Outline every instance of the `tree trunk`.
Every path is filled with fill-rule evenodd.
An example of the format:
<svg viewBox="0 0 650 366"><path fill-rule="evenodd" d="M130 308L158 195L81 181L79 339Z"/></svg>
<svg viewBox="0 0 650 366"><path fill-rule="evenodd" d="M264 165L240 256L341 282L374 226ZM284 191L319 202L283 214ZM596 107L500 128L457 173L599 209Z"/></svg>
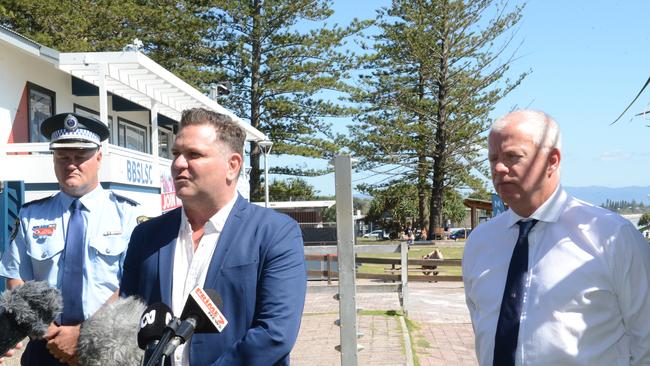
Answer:
<svg viewBox="0 0 650 366"><path fill-rule="evenodd" d="M426 198L427 180L426 171L418 170L418 182L417 186L418 196L418 217L417 228L422 229L425 225L426 203ZM420 165L426 165L426 158L420 157L418 160Z"/></svg>
<svg viewBox="0 0 650 366"><path fill-rule="evenodd" d="M260 34L261 8L261 0L253 0L253 6L254 10L252 31L251 74L251 110L250 117L252 127L259 129L260 121L260 105L261 95L260 86L261 50ZM250 179L250 201L263 201L263 196L260 183L261 179L260 159L261 151L256 142L251 142L251 151L250 162L251 166Z"/></svg>
<svg viewBox="0 0 650 366"><path fill-rule="evenodd" d="M417 135L418 139L416 146L418 157L418 161L416 169L417 173L418 210L418 215L417 228L421 229L425 227L426 204L426 195L428 174L429 170L426 157L427 155L427 145L426 133L427 129L425 117L419 114L418 119L419 130ZM424 89L424 83L426 83L421 69L419 73L418 95L420 102L425 98Z"/></svg>
<svg viewBox="0 0 650 366"><path fill-rule="evenodd" d="M260 202L264 200L263 195L261 188L261 179L260 158L261 154L257 143L251 141L250 144L250 165L251 167L249 183L250 187L250 202Z"/></svg>
<svg viewBox="0 0 650 366"><path fill-rule="evenodd" d="M435 238L436 229L442 228L442 219L445 167L447 137L445 132L447 119L447 113L446 109L447 99L448 58L448 47L447 20L443 17L441 24L441 53L439 61L439 73L437 82L438 92L436 104L437 104L437 121L435 151L433 157L433 178L430 201L430 212L429 233Z"/></svg>

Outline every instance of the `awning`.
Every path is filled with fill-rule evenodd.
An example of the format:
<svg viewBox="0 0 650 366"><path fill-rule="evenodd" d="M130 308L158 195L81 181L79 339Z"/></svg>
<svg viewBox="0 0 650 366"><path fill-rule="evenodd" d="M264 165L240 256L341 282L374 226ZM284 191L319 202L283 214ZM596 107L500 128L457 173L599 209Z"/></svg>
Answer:
<svg viewBox="0 0 650 366"><path fill-rule="evenodd" d="M464 198L463 204L467 207L474 209L481 209L490 212L492 211L492 202L487 200L483 200L470 198L466 198L465 200Z"/></svg>
<svg viewBox="0 0 650 366"><path fill-rule="evenodd" d="M232 113L143 54L136 51L118 52L60 53L58 68L76 77L99 87L104 75L104 84L107 91L151 110L156 102L157 112L177 121L179 121L183 110L197 107L209 109L232 117L240 123L247 133L247 140L259 141L267 139L264 134Z"/></svg>

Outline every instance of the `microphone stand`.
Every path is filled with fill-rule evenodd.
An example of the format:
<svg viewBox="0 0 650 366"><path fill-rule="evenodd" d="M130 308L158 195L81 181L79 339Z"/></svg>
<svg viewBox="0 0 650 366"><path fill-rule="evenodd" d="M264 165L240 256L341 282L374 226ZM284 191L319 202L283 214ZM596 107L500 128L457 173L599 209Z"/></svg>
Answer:
<svg viewBox="0 0 650 366"><path fill-rule="evenodd" d="M143 364L146 366L153 366L162 365L162 362L164 362L164 351L167 345L172 338L175 334L179 327L182 322L177 318L173 318L166 327L162 335L160 340L151 354L150 359L143 359Z"/></svg>

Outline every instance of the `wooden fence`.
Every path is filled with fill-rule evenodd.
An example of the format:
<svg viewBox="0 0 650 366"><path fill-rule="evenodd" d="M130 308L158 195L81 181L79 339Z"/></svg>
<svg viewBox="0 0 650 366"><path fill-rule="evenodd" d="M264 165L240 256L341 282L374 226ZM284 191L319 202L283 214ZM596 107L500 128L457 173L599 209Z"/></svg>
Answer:
<svg viewBox="0 0 650 366"><path fill-rule="evenodd" d="M462 281L462 276L446 275L441 275L440 267L451 266L461 266L461 259L408 259L407 266L408 270L408 281L417 282L457 282ZM402 277L401 273L402 261L400 258L387 258L365 257L357 256L355 260L356 264L383 264L391 267L384 268L384 274L372 273L366 273L360 272L357 268L356 278L381 280L394 282L401 281ZM311 261L318 261L326 263L324 270L312 270L308 271L308 276L318 276L327 279L329 285L330 283L338 278L338 273L335 269L335 263L337 259L337 254L306 254L304 260Z"/></svg>

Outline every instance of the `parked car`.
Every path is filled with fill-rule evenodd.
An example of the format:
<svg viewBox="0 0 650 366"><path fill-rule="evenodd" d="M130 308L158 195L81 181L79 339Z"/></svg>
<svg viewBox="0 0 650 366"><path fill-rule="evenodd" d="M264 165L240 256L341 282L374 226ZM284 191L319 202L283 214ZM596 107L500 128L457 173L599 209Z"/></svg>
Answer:
<svg viewBox="0 0 650 366"><path fill-rule="evenodd" d="M454 240L462 239L466 239L469 234L471 233L471 229L460 229L453 232L449 235L449 239Z"/></svg>
<svg viewBox="0 0 650 366"><path fill-rule="evenodd" d="M388 235L382 230L376 230L372 231L363 235L363 238L385 239L388 239Z"/></svg>

